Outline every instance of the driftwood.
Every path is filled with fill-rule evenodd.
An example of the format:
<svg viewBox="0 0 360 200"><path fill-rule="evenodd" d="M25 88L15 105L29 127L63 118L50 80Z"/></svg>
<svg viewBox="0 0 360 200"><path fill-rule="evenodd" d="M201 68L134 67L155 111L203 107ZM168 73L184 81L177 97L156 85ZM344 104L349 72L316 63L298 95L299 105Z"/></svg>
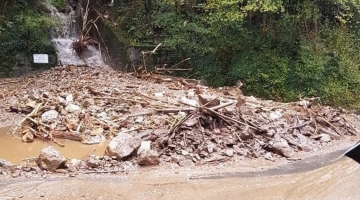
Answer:
<svg viewBox="0 0 360 200"><path fill-rule="evenodd" d="M52 131L51 134L54 138L65 139L77 141L82 142L84 139L84 134L82 134L66 131Z"/></svg>

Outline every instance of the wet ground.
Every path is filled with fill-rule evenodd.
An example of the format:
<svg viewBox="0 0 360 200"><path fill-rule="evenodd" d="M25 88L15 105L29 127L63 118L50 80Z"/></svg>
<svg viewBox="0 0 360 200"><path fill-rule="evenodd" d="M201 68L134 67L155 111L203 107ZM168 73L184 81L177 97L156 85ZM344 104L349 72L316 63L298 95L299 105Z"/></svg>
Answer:
<svg viewBox="0 0 360 200"><path fill-rule="evenodd" d="M88 175L84 176L71 178L67 177L53 177L46 179L33 179L27 180L21 179L15 179L1 180L0 185L0 199L190 199L194 200L199 199L282 199L323 199L360 199L360 194L358 191L360 172L359 165L351 160L346 158L342 158L335 162L314 170L297 173L278 175L274 175L270 170L258 173L241 173L230 175L221 178L212 176L211 179L206 179L205 172L198 173L188 169L167 171L155 171L124 175L96 175L92 176Z"/></svg>

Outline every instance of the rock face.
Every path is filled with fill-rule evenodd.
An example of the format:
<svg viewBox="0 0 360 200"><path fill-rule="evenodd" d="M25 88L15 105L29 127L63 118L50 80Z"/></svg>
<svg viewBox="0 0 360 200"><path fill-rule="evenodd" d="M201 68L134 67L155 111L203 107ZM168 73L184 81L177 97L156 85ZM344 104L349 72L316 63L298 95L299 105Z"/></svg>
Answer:
<svg viewBox="0 0 360 200"><path fill-rule="evenodd" d="M105 153L110 156L115 156L120 160L124 160L139 148L141 144L141 139L133 136L127 133L119 133L118 137L113 138L107 147Z"/></svg>
<svg viewBox="0 0 360 200"><path fill-rule="evenodd" d="M53 171L62 166L66 163L67 159L63 156L55 149L51 146L50 146L41 150L41 152L36 162L39 166L42 169L50 171Z"/></svg>

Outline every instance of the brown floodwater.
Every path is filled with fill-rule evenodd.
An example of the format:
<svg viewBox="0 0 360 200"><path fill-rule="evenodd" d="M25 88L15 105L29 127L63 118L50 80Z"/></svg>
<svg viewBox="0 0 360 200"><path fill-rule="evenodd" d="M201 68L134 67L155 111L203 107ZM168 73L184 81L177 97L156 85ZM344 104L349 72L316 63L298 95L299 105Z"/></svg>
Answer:
<svg viewBox="0 0 360 200"><path fill-rule="evenodd" d="M42 149L48 146L52 146L60 152L64 156L67 158L72 159L72 158L81 159L87 156L91 153L94 148L93 154L98 155L103 155L107 145L107 141L96 145L85 145L80 142L62 139L56 139L60 142L66 146L61 148L59 145L35 139L33 143L24 143L19 135L10 135L10 127L5 128L0 128L0 158L4 159L11 162L11 163L18 164L22 163L22 160L28 158L37 157Z"/></svg>

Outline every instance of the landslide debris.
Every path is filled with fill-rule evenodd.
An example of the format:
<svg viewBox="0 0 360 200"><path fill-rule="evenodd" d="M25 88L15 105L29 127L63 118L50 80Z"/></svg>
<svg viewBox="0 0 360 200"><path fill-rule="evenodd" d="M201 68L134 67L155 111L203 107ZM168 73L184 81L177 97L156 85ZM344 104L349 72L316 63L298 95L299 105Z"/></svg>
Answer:
<svg viewBox="0 0 360 200"><path fill-rule="evenodd" d="M112 163L131 161L141 165L154 165L167 162L187 166L216 163L239 158L262 158L274 160L284 157L292 159L300 151L314 151L350 135L356 135L359 129L358 116L343 109L337 109L321 105L318 98L310 98L290 103L282 103L243 96L239 88L212 88L201 85L195 80L150 74L141 78L135 77L131 74L119 72L110 69L73 66L62 66L33 75L4 81L1 85L2 89L0 96L6 104L6 111L22 114L22 119L13 129L13 134L21 134L23 142L31 142L35 140L41 140L64 146L56 139L60 138L79 141L79 145L88 145L100 143L107 139L112 140L105 153L110 162L104 163L104 157L96 158L90 155L86 164L92 168L107 165L108 169Z"/></svg>

